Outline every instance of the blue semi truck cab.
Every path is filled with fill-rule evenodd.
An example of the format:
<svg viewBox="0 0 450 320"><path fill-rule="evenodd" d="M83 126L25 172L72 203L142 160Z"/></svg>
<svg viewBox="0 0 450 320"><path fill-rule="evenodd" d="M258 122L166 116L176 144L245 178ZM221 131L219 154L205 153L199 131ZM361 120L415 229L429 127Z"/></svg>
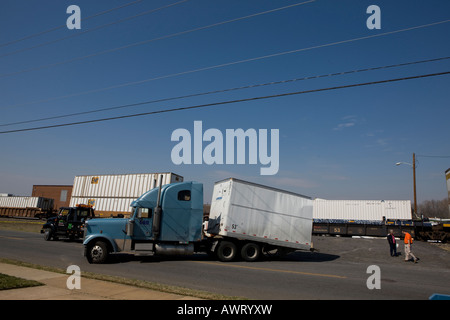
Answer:
<svg viewBox="0 0 450 320"><path fill-rule="evenodd" d="M90 220L85 226L85 235L84 239L85 255L90 263L101 263L105 262L109 254L119 252L141 254L192 254L194 250L194 244L198 245L202 244L203 206L203 184L195 182L181 182L167 185L150 190L131 203L132 213L130 219L107 218Z"/></svg>

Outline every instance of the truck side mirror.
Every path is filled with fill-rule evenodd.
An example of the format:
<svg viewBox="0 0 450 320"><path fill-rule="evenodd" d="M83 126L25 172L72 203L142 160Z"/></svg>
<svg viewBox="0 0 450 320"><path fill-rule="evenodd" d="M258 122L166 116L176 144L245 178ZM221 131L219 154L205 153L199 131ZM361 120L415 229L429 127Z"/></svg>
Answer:
<svg viewBox="0 0 450 320"><path fill-rule="evenodd" d="M126 227L126 235L132 237L134 232L134 221L132 220L128 220Z"/></svg>
<svg viewBox="0 0 450 320"><path fill-rule="evenodd" d="M138 212L137 210L137 218L149 218L149 215L151 215L151 210L150 210L147 208L137 208Z"/></svg>

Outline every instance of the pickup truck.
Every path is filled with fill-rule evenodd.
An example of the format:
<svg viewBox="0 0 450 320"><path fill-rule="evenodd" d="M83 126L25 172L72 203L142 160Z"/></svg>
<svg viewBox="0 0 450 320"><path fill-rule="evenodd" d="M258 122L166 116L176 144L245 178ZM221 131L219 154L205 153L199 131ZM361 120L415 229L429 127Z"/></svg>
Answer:
<svg viewBox="0 0 450 320"><path fill-rule="evenodd" d="M90 263L104 263L110 254L122 252L143 255L191 255L195 252L204 252L215 255L221 261L231 261L239 257L247 261L256 261L264 252L306 250L311 249L313 199L302 195L231 178L215 183L213 192L209 217L204 222L203 209L203 184L196 182L188 182L174 183L150 190L131 203L133 213L129 219L94 219L85 222L84 255Z"/></svg>

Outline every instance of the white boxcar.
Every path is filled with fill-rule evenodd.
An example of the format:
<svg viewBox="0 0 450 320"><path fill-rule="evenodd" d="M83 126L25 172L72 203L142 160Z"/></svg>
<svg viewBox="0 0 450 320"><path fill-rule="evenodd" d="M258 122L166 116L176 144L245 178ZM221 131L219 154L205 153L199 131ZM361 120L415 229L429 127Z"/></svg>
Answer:
<svg viewBox="0 0 450 320"><path fill-rule="evenodd" d="M332 221L340 220L351 221L382 221L383 219L390 220L412 220L411 202L408 200L334 200L314 199L313 221L321 221L325 220Z"/></svg>
<svg viewBox="0 0 450 320"><path fill-rule="evenodd" d="M106 216L120 214L129 214L131 209L130 204L146 192L154 188L159 186L160 176L163 177L162 185L183 181L183 177L173 173L145 173L141 174L122 174L100 175L89 175L75 176L70 203L70 207L79 204L85 204L92 205L99 216Z"/></svg>
<svg viewBox="0 0 450 320"><path fill-rule="evenodd" d="M236 179L232 178L215 183L213 193L209 218L215 225L214 233L224 236L261 242L283 247L298 249L310 249L311 245L312 224L313 202L311 198L301 195ZM212 230L208 225L208 231Z"/></svg>
<svg viewBox="0 0 450 320"><path fill-rule="evenodd" d="M50 210L53 208L54 200L49 198L40 197L18 196L7 196L9 197L3 196L5 197L0 197L0 208L36 208L44 210Z"/></svg>

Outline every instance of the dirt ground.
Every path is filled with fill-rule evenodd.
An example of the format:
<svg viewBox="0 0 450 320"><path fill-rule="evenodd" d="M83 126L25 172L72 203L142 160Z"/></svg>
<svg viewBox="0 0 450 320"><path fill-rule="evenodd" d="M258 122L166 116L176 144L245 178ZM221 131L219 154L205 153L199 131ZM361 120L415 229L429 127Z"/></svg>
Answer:
<svg viewBox="0 0 450 320"><path fill-rule="evenodd" d="M42 225L47 221L43 220L32 220L24 219L4 218L0 218L0 229L14 230L19 231L28 232L39 233L42 228Z"/></svg>
<svg viewBox="0 0 450 320"><path fill-rule="evenodd" d="M450 243L431 243L432 245L442 249L450 252Z"/></svg>

